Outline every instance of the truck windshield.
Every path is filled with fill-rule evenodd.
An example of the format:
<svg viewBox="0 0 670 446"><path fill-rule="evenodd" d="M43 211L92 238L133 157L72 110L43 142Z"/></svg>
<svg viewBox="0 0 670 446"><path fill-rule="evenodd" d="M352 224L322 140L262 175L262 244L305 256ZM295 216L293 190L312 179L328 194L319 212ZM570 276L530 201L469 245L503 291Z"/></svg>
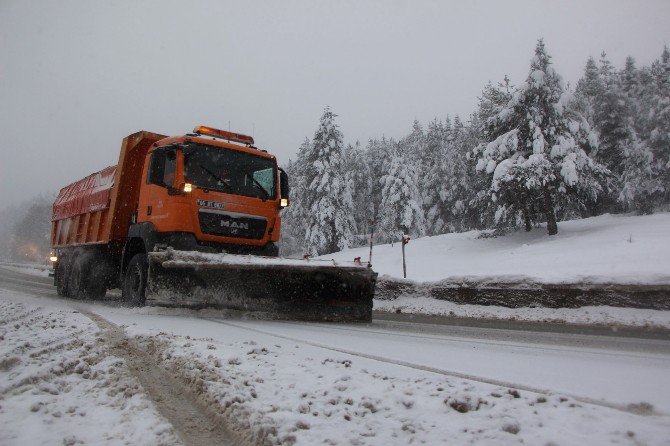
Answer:
<svg viewBox="0 0 670 446"><path fill-rule="evenodd" d="M232 194L255 197L263 199L274 198L276 194L276 187L275 162L269 159L239 151L200 144L188 144L183 147L185 180L198 188L221 191Z"/></svg>

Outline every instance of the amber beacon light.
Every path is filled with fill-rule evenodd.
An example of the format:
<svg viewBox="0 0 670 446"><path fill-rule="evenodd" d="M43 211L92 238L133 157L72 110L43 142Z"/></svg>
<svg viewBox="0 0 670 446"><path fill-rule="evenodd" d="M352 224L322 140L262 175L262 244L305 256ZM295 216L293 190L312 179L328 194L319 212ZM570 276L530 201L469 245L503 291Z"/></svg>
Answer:
<svg viewBox="0 0 670 446"><path fill-rule="evenodd" d="M247 135L226 131L205 126L197 126L193 132L198 134L211 136L245 144L253 145L254 141L253 137Z"/></svg>

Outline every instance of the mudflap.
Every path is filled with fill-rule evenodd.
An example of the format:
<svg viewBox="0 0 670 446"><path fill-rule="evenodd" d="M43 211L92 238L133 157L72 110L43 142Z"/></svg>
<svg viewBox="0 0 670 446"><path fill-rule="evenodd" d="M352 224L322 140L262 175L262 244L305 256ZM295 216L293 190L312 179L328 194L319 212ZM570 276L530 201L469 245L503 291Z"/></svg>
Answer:
<svg viewBox="0 0 670 446"><path fill-rule="evenodd" d="M274 317L302 320L325 321L371 321L374 291L377 275L370 267L352 264L335 264L331 261L301 260L220 254L207 254L169 250L150 254L148 280L146 292L146 305L199 309L206 308L216 308L265 313Z"/></svg>

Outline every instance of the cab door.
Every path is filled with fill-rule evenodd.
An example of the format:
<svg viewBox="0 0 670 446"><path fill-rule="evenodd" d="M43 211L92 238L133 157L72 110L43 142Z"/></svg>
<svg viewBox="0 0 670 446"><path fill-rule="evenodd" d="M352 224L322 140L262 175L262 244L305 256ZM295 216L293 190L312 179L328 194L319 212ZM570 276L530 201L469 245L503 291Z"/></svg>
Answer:
<svg viewBox="0 0 670 446"><path fill-rule="evenodd" d="M176 150L168 148L158 148L152 152L149 158L146 178L146 182L143 186L140 196L138 214L138 221L142 222L145 221L152 222L158 231L169 218L170 190L174 190L176 167Z"/></svg>

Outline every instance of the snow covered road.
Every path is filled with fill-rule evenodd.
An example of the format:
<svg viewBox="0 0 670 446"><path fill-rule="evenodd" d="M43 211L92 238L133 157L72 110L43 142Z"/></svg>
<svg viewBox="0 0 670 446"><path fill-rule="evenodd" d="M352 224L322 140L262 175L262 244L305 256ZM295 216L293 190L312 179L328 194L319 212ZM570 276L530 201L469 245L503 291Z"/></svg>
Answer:
<svg viewBox="0 0 670 446"><path fill-rule="evenodd" d="M448 439L459 443L496 444L522 441L532 444L612 444L670 444L670 386L666 385L670 364L669 341L476 328L460 329L455 327L385 321L346 325L254 320L214 313L147 308L135 309L104 303L89 303L58 299L43 281L13 273L0 273L0 301L21 302L35 308L46 306L92 313L118 327L154 362L181 381L229 422L232 428L250 443L347 444L406 444L417 441L440 445ZM1 407L12 406L13 398L5 394ZM11 415L6 411L0 413L3 424Z"/></svg>
<svg viewBox="0 0 670 446"><path fill-rule="evenodd" d="M558 392L582 399L623 407L631 403L645 401L670 414L670 386L666 385L670 362L668 342L649 342L664 349L664 353L645 353L632 350L628 351L592 348L590 336L568 335L570 341L581 340L583 347L566 346L559 342L540 344L532 341L533 334L527 334L528 342L511 342L498 340L500 329L479 329L490 339L475 339L450 335L448 328L442 330L446 334L436 335L417 333L422 327L414 327L413 331L404 333L380 327L374 323L364 327L282 322L223 321L213 320L219 323L254 332L267 334L345 353L421 370L428 370L443 374L545 393Z"/></svg>

